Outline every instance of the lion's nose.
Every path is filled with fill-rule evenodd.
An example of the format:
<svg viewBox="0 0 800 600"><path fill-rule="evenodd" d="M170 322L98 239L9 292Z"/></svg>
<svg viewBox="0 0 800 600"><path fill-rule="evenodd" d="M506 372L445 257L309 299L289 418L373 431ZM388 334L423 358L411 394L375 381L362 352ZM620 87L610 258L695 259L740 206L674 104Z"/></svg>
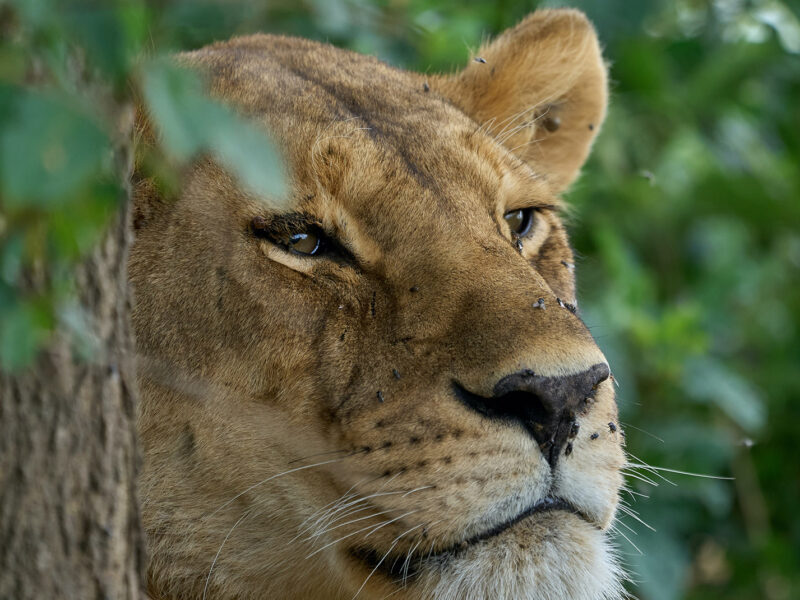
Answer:
<svg viewBox="0 0 800 600"><path fill-rule="evenodd" d="M598 384L610 377L608 364L599 363L582 372L560 376L541 376L527 369L502 378L495 386L491 397L480 396L456 385L458 397L466 404L489 418L510 419L523 425L536 440L546 460L553 468L568 439L576 433L576 415L591 402Z"/></svg>

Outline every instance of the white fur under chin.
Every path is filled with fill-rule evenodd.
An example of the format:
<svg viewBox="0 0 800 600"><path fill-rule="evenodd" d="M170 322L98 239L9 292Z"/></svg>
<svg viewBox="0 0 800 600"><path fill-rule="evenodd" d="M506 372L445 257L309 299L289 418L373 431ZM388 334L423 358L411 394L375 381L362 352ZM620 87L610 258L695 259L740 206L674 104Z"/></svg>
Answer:
<svg viewBox="0 0 800 600"><path fill-rule="evenodd" d="M585 526L569 527L572 535L566 536L563 532L545 535L535 545L533 552L521 550L518 542L519 534L512 540L502 544L491 541L435 567L431 566L421 577L419 582L422 586L421 599L435 600L620 600L626 596L621 582L624 576L613 548L604 533L590 530ZM583 529L578 536L574 534L578 528Z"/></svg>

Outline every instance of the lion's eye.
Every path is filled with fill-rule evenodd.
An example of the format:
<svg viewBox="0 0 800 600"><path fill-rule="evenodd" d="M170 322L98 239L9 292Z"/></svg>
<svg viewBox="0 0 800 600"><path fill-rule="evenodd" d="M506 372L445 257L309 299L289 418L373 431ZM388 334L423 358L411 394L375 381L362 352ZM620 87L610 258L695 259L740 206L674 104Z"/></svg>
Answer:
<svg viewBox="0 0 800 600"><path fill-rule="evenodd" d="M519 238L523 237L530 231L534 218L534 208L528 208L526 209L520 209L509 211L504 214L504 218L506 221L513 236Z"/></svg>
<svg viewBox="0 0 800 600"><path fill-rule="evenodd" d="M320 256L335 247L317 225L299 222L304 217L296 218L288 218L268 220L261 216L254 216L250 223L250 230L257 237L266 239L290 252L306 256Z"/></svg>
<svg viewBox="0 0 800 600"><path fill-rule="evenodd" d="M324 238L322 234L314 231L307 231L290 235L286 243L287 248L298 254L314 256L322 252L324 245Z"/></svg>

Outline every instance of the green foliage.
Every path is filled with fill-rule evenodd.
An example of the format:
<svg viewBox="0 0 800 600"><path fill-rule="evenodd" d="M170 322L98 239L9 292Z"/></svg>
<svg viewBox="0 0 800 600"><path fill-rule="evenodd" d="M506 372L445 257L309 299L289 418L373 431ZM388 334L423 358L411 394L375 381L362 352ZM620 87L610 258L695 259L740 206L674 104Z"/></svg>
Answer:
<svg viewBox="0 0 800 600"><path fill-rule="evenodd" d="M254 194L270 200L273 204L286 194L282 162L265 136L236 115L228 108L203 96L200 80L195 74L160 61L149 66L144 75L144 93L151 116L160 132L165 150L178 159L185 161L201 153L212 153L224 167L238 176L242 184Z"/></svg>
<svg viewBox="0 0 800 600"><path fill-rule="evenodd" d="M800 409L790 401L800 394L797 366L800 355L800 252L800 101L800 62L794 40L800 26L785 2L650 3L649 10L625 26L611 22L592 4L583 6L598 25L612 64L613 96L611 113L585 174L568 199L577 206L572 241L583 256L578 271L586 320L608 354L621 385L618 398L631 452L650 464L695 472L736 477L736 482L707 481L667 474L679 487L663 483L656 489L637 481L631 488L651 496L631 503L659 533L655 534L624 515L622 520L640 533L632 537L642 556L622 540L641 598L795 598L800 590L800 580L793 565L800 564L800 529L791 515L797 502L800 471L790 458ZM772 21L775 14L783 15L779 28ZM787 554L777 561L775 546Z"/></svg>
<svg viewBox="0 0 800 600"><path fill-rule="evenodd" d="M134 98L144 98L142 111L150 116L158 133L158 146L150 151L144 164L159 180L172 180L180 165L201 154L212 154L255 196L273 205L285 196L284 166L262 128L253 126L229 108L205 96L197 76L181 70L162 57L149 57L152 30L159 31L165 53L180 38L169 23L184 8L185 26L192 23L188 4L119 0L98 3L79 0L14 0L0 3L0 27L4 33L0 47L0 328L0 368L21 368L29 363L57 325L70 326L68 321L90 323L88 315L76 316L71 267L97 243L123 195L118 148L130 138L129 122ZM92 346L89 342L74 350L82 354Z"/></svg>
<svg viewBox="0 0 800 600"><path fill-rule="evenodd" d="M585 173L567 197L576 208L570 228L577 253L582 315L609 358L619 385L619 403L632 459L667 468L736 478L735 482L692 478L662 471L677 487L649 473L659 488L631 478L631 491L650 495L625 498L656 533L624 514L622 530L641 551L620 536L619 546L634 578L633 593L644 600L719 598L785 600L800 597L800 521L794 516L800 499L800 473L794 455L800 412L800 168L800 27L796 0L574 1L594 20L611 64L612 108ZM24 364L58 321L79 328L83 318L71 309L68 267L95 242L118 197L111 150L116 141L115 108L136 88L146 100L163 142L153 163L175 165L199 152L210 152L264 199L280 199L281 169L270 147L231 113L199 94L194 79L149 54L197 47L213 40L260 30L300 35L375 54L396 65L426 71L458 69L484 37L512 25L535 6L530 1L306 0L300 3L229 0L116 1L101 3L42 0L16 0L0 10L3 40L0 50L0 359L5 366ZM19 286L21 269L38 261L50 264L51 284L46 294L31 295ZM92 94L76 82L76 48L86 48Z"/></svg>

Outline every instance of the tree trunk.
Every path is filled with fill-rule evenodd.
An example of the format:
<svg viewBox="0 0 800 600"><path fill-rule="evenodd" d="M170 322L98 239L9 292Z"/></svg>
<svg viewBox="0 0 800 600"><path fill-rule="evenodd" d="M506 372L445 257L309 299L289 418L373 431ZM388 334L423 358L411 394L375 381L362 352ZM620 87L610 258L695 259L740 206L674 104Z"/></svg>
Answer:
<svg viewBox="0 0 800 600"><path fill-rule="evenodd" d="M135 428L135 377L126 270L131 235L128 198L100 244L75 272L80 304L90 321L87 325L96 342L91 359L75 356L75 335L62 326L32 366L17 374L0 373L0 600L89 599L136 599L144 597L145 552L136 491L136 477L139 461ZM125 163L130 164L130 147L124 148Z"/></svg>

